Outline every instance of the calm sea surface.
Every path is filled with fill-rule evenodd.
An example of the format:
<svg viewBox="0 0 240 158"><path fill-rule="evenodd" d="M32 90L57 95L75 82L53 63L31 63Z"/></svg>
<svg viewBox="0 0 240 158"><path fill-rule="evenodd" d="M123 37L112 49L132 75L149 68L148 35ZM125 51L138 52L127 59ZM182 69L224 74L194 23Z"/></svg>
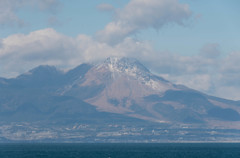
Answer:
<svg viewBox="0 0 240 158"><path fill-rule="evenodd" d="M0 144L0 158L240 158L240 144L229 144L225 143L213 144L212 143L206 144L199 143L193 144L186 143L182 144L168 143L170 144Z"/></svg>

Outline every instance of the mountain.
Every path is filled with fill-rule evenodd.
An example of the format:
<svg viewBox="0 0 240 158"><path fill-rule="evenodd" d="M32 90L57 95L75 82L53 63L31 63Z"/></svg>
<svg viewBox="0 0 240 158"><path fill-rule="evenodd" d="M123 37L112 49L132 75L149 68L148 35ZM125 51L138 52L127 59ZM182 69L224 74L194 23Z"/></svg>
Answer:
<svg viewBox="0 0 240 158"><path fill-rule="evenodd" d="M240 141L240 102L228 100L207 95L201 92L186 87L182 85L177 85L168 81L161 77L153 74L143 65L135 59L110 57L103 62L97 65L83 64L67 72L63 72L52 66L40 66L29 71L15 78L8 79L0 78L0 141L56 141L62 142L66 141L95 142L149 142L184 141Z"/></svg>

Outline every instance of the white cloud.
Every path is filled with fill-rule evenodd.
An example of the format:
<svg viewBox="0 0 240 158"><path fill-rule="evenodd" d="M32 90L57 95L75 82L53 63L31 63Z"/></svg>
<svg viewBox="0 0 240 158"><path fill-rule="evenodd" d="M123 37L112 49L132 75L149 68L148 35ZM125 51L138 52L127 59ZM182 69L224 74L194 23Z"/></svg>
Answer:
<svg viewBox="0 0 240 158"><path fill-rule="evenodd" d="M101 31L97 32L97 37L100 41L105 42L112 44L115 44L121 41L126 37L139 31L143 29L150 28L160 29L163 26L172 23L176 23L182 25L184 24L184 20L188 19L192 15L187 4L181 4L176 0L131 0L124 8L116 11L116 15L115 20L111 22Z"/></svg>
<svg viewBox="0 0 240 158"><path fill-rule="evenodd" d="M25 35L26 34L18 34L12 35L1 40L0 55L0 77L12 77L24 72L39 65L53 65L65 69L72 68L85 62L97 62L105 59L110 56L124 56L137 58L152 71L161 75L167 79L175 83L184 85L207 93L213 95L224 97L231 99L240 99L240 97L236 94L240 94L240 84L239 80L240 76L239 68L240 52L235 52L225 57L213 58L206 56L194 55L196 56L184 56L168 52L155 51L152 46L147 42L137 41L129 37L125 38L122 42L112 46L98 41L91 37L86 35L80 35L75 38L69 37L59 33L49 27L48 29L38 30Z"/></svg>
<svg viewBox="0 0 240 158"><path fill-rule="evenodd" d="M240 65L240 52L235 52L231 53L227 56L217 56L213 57L197 55L193 56L184 56L176 54L169 52L162 52L152 51L148 56L144 56L140 59L142 61L155 72L176 84L182 84L191 88L204 92L208 94L225 98L230 99L236 99L240 100L240 96L237 94L240 94L240 81L239 83L240 73L239 69Z"/></svg>
<svg viewBox="0 0 240 158"><path fill-rule="evenodd" d="M19 19L15 13L17 10L17 8L21 6L21 2L16 0L1 0L0 3L0 26L4 27L8 26L17 25L19 26L23 24L23 21Z"/></svg>
<svg viewBox="0 0 240 158"><path fill-rule="evenodd" d="M28 0L27 4L28 3L32 3L32 5L40 9L40 10L52 12L52 13L56 13L58 9L58 8L60 5L60 1L58 0L39 0L41 1L37 0Z"/></svg>
<svg viewBox="0 0 240 158"><path fill-rule="evenodd" d="M239 69L240 65L240 52L233 52L226 57L222 57L220 46L216 43L210 43L205 45L200 49L200 53L194 56L184 56L168 52L156 51L147 41L139 41L132 39L129 35L133 34L143 29L150 28L159 29L165 25L175 23L182 25L184 21L191 16L191 12L186 4L181 4L176 0L131 0L124 9L114 10L116 13L115 19L111 22L101 31L97 33L97 39L86 35L79 35L75 38L63 35L50 28L35 31L28 34L18 34L12 35L0 40L0 77L12 77L24 72L39 65L43 65L47 64L56 66L63 69L71 68L85 62L96 62L104 59L110 56L124 56L137 58L153 71L164 76L167 79L175 83L182 84L207 93L231 99L240 99L240 81L239 83L240 73ZM0 26L15 25L21 25L25 23L16 15L16 11L23 6L28 6L37 7L38 10L47 10L54 13L56 11L55 7L59 3L58 0L45 0L41 1L37 0L0 0ZM106 5L98 6L98 9L106 11L113 9L111 5ZM49 23L59 22L54 17L49 19Z"/></svg>
<svg viewBox="0 0 240 158"><path fill-rule="evenodd" d="M45 29L29 33L28 35L18 34L12 35L2 40L2 48L0 48L0 64L1 70L0 74L5 76L9 76L14 75L20 72L26 71L28 69L39 65L44 64L63 65L65 57L67 63L70 57L67 55L74 55L76 52L74 44L75 44L73 39L69 37L59 34L55 30L51 29ZM10 74L9 72L14 72Z"/></svg>
<svg viewBox="0 0 240 158"><path fill-rule="evenodd" d="M240 51L238 52L234 52L230 53L230 54L220 61L219 71L220 71L222 75L221 76L224 80L223 79L222 85L229 86L240 87L240 80L239 82L240 74L240 55Z"/></svg>
<svg viewBox="0 0 240 158"><path fill-rule="evenodd" d="M218 63L218 68L216 69L218 77L216 79L215 85L215 90L214 94L221 97L225 97L231 99L235 99L240 100L240 95L239 97L240 91L240 79L239 81L240 75L240 54L240 50L239 52L235 52L229 53L226 57L221 59L217 61Z"/></svg>
<svg viewBox="0 0 240 158"><path fill-rule="evenodd" d="M80 35L75 38L69 37L59 33L53 29L49 28L48 29L38 30L25 35L26 34L18 34L12 35L6 38L2 39L2 47L0 47L0 76L11 77L15 76L20 73L22 73L36 66L48 64L57 66L61 68L68 68L76 66L84 62L96 62L105 59L110 56L129 56L146 51L145 47L147 44L137 42L130 38L126 38L123 42L119 44L114 46L110 46L105 43L98 42L91 37L86 35Z"/></svg>
<svg viewBox="0 0 240 158"><path fill-rule="evenodd" d="M37 10L43 11L47 11L51 13L55 13L60 5L60 4L59 0L0 0L0 27L19 26L23 26L24 24L24 20L20 18L17 14L17 10L18 11L24 7L29 7L33 8Z"/></svg>
<svg viewBox="0 0 240 158"><path fill-rule="evenodd" d="M200 55L204 57L211 58L215 58L220 56L221 52L219 46L220 48L219 44L215 43L210 43L212 44L207 44L202 47L200 51Z"/></svg>
<svg viewBox="0 0 240 158"><path fill-rule="evenodd" d="M0 50L3 45L2 40L2 39L0 37Z"/></svg>
<svg viewBox="0 0 240 158"><path fill-rule="evenodd" d="M104 12L114 11L115 9L112 5L108 4L104 4L106 3L102 4L101 4L97 6L97 9L100 11L106 11Z"/></svg>
<svg viewBox="0 0 240 158"><path fill-rule="evenodd" d="M206 74L208 73L204 74L192 74L182 75L174 76L174 80L173 78L170 79L175 81L174 82L174 83L183 85L193 88L191 89L196 89L201 91L204 92L209 92L209 89L210 91L212 84L211 86L212 82L211 84L211 78L210 74Z"/></svg>
<svg viewBox="0 0 240 158"><path fill-rule="evenodd" d="M224 86L222 85L220 86L215 90L214 95L220 97L228 99L236 100L240 100L239 94L240 94L239 86Z"/></svg>

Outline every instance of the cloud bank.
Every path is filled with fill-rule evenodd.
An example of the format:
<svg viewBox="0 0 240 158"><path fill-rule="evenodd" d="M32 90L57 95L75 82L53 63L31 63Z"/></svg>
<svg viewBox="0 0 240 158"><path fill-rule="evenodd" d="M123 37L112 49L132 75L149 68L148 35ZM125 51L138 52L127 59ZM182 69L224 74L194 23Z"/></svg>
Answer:
<svg viewBox="0 0 240 158"><path fill-rule="evenodd" d="M146 43L142 42L143 43L137 42L130 38L127 38L123 41L115 46L111 46L105 43L98 42L91 37L86 35L79 35L75 38L69 37L64 35L57 32L51 28L35 31L28 34L15 34L1 40L0 55L0 76L11 77L15 76L20 73L22 73L36 66L46 64L51 65L55 65L61 68L68 68L76 66L84 62L95 62L103 60L109 56L134 56L133 54L144 52L147 53L152 47Z"/></svg>
<svg viewBox="0 0 240 158"><path fill-rule="evenodd" d="M198 54L194 56L183 56L170 52L157 51L152 48L151 44L143 41L137 41L130 38L125 38L122 42L112 46L98 41L91 37L86 35L80 35L75 38L66 36L55 31L54 29L50 28L46 29L35 31L25 35L23 34L16 34L8 37L1 40L0 53L0 76L5 77L13 77L39 65L54 65L64 69L69 69L86 62L97 62L105 59L110 56L124 56L137 58L154 72L175 83L179 84L183 84L192 88L218 96L234 99L239 99L240 85L238 78L240 78L239 68L240 52L231 52L227 57L216 57L216 53L219 56L219 46L214 43L207 44L200 49ZM208 54L213 52L214 56Z"/></svg>
<svg viewBox="0 0 240 158"><path fill-rule="evenodd" d="M112 11L114 8L115 15L114 20L106 25L104 29L97 32L95 37L93 37L81 34L76 37L70 37L62 34L51 28L48 28L34 31L27 34L16 34L0 39L0 77L14 77L39 65L54 65L60 68L65 69L72 68L85 62L98 62L110 56L124 56L137 58L154 72L177 84L182 84L201 91L214 95L231 99L240 99L239 95L240 91L240 85L239 81L240 75L239 69L240 65L240 51L231 52L226 56L222 56L221 48L218 43L208 43L199 49L199 53L193 56L185 56L177 54L177 52L168 52L154 49L150 43L131 38L131 36L141 30L149 28L160 29L164 26L171 24L184 25L184 21L191 18L192 13L187 4L181 4L176 0L131 0L123 9L116 9L111 6L106 4L98 6L98 9L105 11ZM33 0L24 0L20 1L16 0L2 0L0 3L0 9L4 9L0 14L0 25L21 25L22 21L15 13L18 8L25 5L35 5L39 2L38 9L41 10L54 11L55 5L60 2L56 0L45 0L41 1Z"/></svg>
<svg viewBox="0 0 240 158"><path fill-rule="evenodd" d="M187 4L181 4L176 0L132 0L122 9L116 10L115 20L107 24L105 28L97 33L97 37L100 41L105 42L111 44L115 44L121 41L128 36L132 34L136 33L140 30L150 28L159 29L165 25L175 23L182 25L184 24L184 20L188 19L192 14ZM100 8L108 8L103 6Z"/></svg>

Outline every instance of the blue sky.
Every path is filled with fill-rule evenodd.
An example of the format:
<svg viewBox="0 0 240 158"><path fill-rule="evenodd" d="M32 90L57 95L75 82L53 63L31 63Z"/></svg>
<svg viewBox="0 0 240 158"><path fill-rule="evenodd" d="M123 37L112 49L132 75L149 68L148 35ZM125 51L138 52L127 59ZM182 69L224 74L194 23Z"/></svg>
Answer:
<svg viewBox="0 0 240 158"><path fill-rule="evenodd" d="M60 0L0 0L0 76L5 77L14 77L36 66L45 64L53 65L66 70L85 62L96 62L101 61L110 56L124 56L137 58L142 62L150 69L156 73L175 83L183 84L195 89L214 95L231 99L240 100L240 84L239 80L240 76L240 64L237 59L240 59L240 0L232 0L228 1L224 0L205 0L201 1L193 0L110 0L94 1L72 0L68 1Z"/></svg>

